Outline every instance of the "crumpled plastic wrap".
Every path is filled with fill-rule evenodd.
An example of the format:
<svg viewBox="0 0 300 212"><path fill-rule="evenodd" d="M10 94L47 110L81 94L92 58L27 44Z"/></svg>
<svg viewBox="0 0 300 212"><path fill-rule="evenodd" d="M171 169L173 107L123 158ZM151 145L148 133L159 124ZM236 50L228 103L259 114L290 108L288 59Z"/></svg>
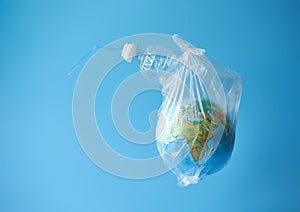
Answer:
<svg viewBox="0 0 300 212"><path fill-rule="evenodd" d="M140 68L146 78L159 82L162 86L163 101L159 111L159 115L156 132L157 148L165 164L177 177L179 186L185 186L196 183L204 177L218 171L224 167L230 158L234 144L236 123L242 88L240 77L230 70L213 65L204 55L205 51L194 47L174 34L173 40L178 46L182 53L180 56L162 47L149 47L144 54L140 56L141 60ZM153 66L154 63L149 63L149 54L157 65ZM153 72L157 73L152 76Z"/></svg>

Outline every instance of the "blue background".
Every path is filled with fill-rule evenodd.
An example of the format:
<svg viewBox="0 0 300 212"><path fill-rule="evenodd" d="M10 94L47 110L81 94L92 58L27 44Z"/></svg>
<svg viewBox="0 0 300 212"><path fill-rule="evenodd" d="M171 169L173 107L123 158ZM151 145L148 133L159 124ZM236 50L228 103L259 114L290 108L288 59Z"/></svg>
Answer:
<svg viewBox="0 0 300 212"><path fill-rule="evenodd" d="M212 0L163 1L159 0L145 1L56 1L18 1L0 0L0 192L0 211L182 211L300 211L300 139L297 131L300 126L299 115L300 82L299 78L300 64L300 2L296 0L250 1L232 0L228 1ZM92 163L80 148L73 128L72 117L72 94L79 70L68 76L67 71L83 54L96 45L104 45L121 37L143 32L176 33L197 46L206 48L209 58L238 72L243 80L243 92L238 123L236 143L232 158L228 166L220 172L203 180L199 184L183 188L177 186L175 176L170 173L153 179L136 181L123 179L107 174ZM147 129L147 113L158 107L161 98L158 92L147 92L138 96L130 108L141 116L132 122L142 130ZM125 74L120 74L120 78L111 78L111 85L103 95L109 96L113 93L112 88L117 85ZM116 132L107 127L107 138L114 137ZM153 105L143 103L143 99L153 99ZM103 119L109 121L110 117L106 115Z"/></svg>

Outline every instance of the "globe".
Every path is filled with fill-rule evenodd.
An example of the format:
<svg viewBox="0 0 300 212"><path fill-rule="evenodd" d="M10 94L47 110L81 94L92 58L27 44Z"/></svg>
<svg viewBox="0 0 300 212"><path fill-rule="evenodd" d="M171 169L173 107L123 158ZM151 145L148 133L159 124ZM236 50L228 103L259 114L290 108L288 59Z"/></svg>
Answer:
<svg viewBox="0 0 300 212"><path fill-rule="evenodd" d="M178 164L171 169L178 177L179 184L184 186L190 183L196 183L205 176L215 173L224 167L230 158L233 149L234 137L234 126L231 126L231 123L228 117L221 108L207 100L195 101L180 108L179 112L176 117L169 130L169 134L174 139L167 142L157 142L158 149L165 163L171 168L176 163ZM222 133L216 136L216 130Z"/></svg>
<svg viewBox="0 0 300 212"><path fill-rule="evenodd" d="M188 105L180 109L177 119L172 126L170 131L171 135L175 138L185 138L188 145L190 149L190 153L194 161L197 162L202 160L206 153L209 151L206 155L211 156L217 148L219 141L214 142L213 144L209 145L209 143L214 137L214 132L219 125L223 125L228 132L228 123L222 110L217 106L212 104L208 101L203 100L202 102L197 101L193 104Z"/></svg>

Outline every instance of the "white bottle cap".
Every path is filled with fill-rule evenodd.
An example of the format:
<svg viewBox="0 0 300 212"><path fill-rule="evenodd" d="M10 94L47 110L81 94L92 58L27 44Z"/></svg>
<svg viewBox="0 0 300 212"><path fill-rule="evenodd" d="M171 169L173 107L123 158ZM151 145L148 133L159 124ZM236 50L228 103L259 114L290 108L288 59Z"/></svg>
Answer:
<svg viewBox="0 0 300 212"><path fill-rule="evenodd" d="M124 45L121 56L128 62L132 62L133 58L135 55L137 51L138 46L135 44L130 44L128 43Z"/></svg>

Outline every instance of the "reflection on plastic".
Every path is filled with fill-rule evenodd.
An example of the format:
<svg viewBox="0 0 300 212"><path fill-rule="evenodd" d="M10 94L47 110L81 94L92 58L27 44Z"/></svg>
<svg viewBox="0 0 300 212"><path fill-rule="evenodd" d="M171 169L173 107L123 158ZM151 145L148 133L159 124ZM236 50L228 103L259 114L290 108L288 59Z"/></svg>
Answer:
<svg viewBox="0 0 300 212"><path fill-rule="evenodd" d="M91 160L100 168L113 175L130 179L144 179L158 176L171 170L177 175L179 186L186 186L197 182L204 177L220 170L224 167L230 158L233 149L237 116L241 92L241 80L236 74L226 69L215 66L204 56L205 50L195 48L190 44L177 36L173 36L161 34L139 34L117 40L100 49L96 47L89 52L76 64L71 68L70 73L75 71L82 63L86 62L79 76L74 90L73 103L73 121L76 134L80 145ZM130 158L120 154L111 148L99 129L95 115L95 98L100 85L109 72L124 59L129 62L136 61L140 67L140 71L126 79L119 87L115 93L111 106L112 118L117 131L128 141L140 144L146 144L156 139L156 141L160 156L144 159ZM153 129L155 116L150 117L151 130L144 132L133 130L128 117L128 110L130 103L137 94L150 89L160 90L164 98L157 117L156 129ZM140 83L141 76L152 82L147 85ZM128 107L114 107L124 104ZM135 85L133 90L131 85Z"/></svg>

